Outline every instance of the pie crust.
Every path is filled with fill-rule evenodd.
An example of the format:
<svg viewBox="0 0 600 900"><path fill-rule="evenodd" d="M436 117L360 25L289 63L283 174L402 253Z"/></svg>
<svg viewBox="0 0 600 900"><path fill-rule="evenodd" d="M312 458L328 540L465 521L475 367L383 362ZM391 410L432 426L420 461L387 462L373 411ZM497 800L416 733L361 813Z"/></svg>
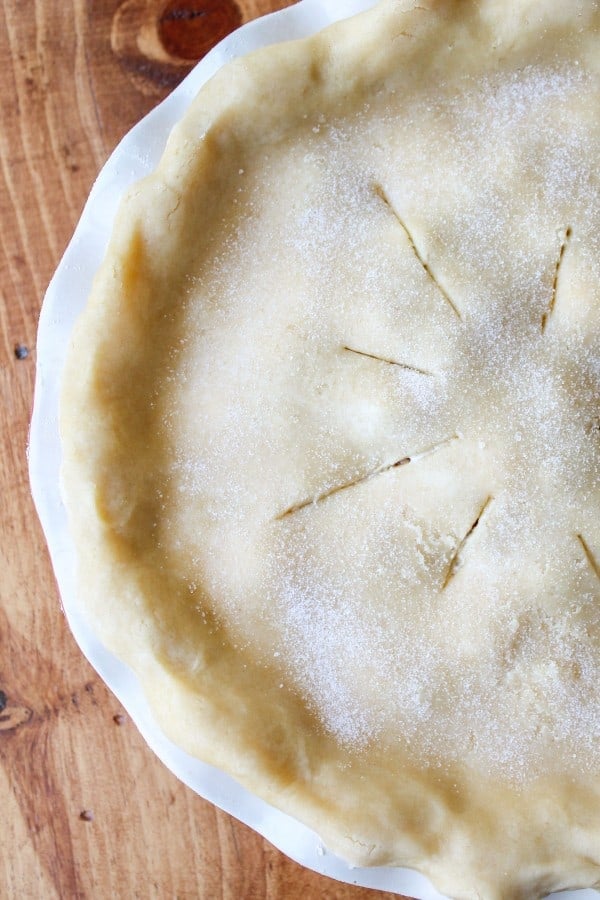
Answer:
<svg viewBox="0 0 600 900"><path fill-rule="evenodd" d="M121 207L109 249L71 343L62 390L63 487L78 555L81 600L104 643L135 669L164 731L184 750L225 770L263 798L314 828L332 850L356 865L404 865L420 870L452 898L532 898L560 888L600 885L600 62L600 6L593 0L418 0L385 0L372 10L301 41L269 48L229 64L206 85L173 133L157 172L129 192Z"/></svg>

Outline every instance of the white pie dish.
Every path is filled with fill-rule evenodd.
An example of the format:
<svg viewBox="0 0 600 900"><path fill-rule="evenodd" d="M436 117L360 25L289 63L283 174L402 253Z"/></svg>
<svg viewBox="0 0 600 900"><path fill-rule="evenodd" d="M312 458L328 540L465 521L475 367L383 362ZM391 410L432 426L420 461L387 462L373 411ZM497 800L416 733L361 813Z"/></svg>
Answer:
<svg viewBox="0 0 600 900"><path fill-rule="evenodd" d="M427 899L441 897L421 875L405 869L353 869L324 850L316 834L247 792L229 777L186 755L168 740L155 724L135 675L102 646L84 616L78 602L75 581L75 556L60 495L59 478L61 455L58 427L58 400L60 379L71 329L89 294L92 277L104 253L119 200L128 186L153 170L162 152L169 130L180 118L199 88L223 63L240 54L280 40L304 36L337 19L371 5L371 0L305 0L296 6L249 25L232 35L204 59L166 101L150 114L121 142L98 178L73 239L48 290L41 315L38 342L38 366L30 448L30 471L33 495L45 531L67 619L84 654L126 708L151 748L175 775L201 795L249 825L297 861L317 871L340 880ZM561 896L598 897L597 891L582 891Z"/></svg>

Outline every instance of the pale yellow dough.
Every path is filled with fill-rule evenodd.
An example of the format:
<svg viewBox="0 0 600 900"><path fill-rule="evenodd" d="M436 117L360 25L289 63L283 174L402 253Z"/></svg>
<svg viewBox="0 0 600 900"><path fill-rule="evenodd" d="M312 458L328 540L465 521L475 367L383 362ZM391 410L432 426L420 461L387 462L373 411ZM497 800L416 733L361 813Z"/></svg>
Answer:
<svg viewBox="0 0 600 900"><path fill-rule="evenodd" d="M185 750L225 769L250 789L315 828L330 848L357 865L411 865L453 898L535 898L557 888L600 884L600 88L600 7L592 0L419 0L386 0L373 10L302 42L270 48L227 66L204 88L172 135L159 169L124 200L107 256L75 333L63 385L64 488L79 557L81 599L105 644L135 668L165 732Z"/></svg>

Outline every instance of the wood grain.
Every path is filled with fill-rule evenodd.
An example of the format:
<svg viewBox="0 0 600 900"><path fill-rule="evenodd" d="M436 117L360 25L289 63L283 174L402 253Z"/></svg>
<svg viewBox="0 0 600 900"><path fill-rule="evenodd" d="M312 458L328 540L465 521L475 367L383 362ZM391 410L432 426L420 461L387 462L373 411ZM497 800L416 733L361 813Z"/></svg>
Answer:
<svg viewBox="0 0 600 900"><path fill-rule="evenodd" d="M0 898L206 898L290 900L313 898L339 900L391 896L329 881L292 863L255 833L194 795L165 770L148 749L116 701L81 656L65 624L43 539L30 498L26 467L26 446L34 377L36 325L44 290L71 234L97 171L122 135L183 77L198 56L237 23L287 4L287 0L195 0L174 2L147 0L0 0L0 325L1 454L0 459L0 789Z"/></svg>

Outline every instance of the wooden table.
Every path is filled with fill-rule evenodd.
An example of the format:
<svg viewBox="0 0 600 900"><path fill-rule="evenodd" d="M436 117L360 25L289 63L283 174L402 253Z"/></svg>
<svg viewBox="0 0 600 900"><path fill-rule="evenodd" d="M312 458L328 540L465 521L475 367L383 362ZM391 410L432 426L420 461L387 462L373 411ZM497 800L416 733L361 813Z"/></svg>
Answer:
<svg viewBox="0 0 600 900"><path fill-rule="evenodd" d="M289 0L13 0L0 0L0 247L1 385L0 638L0 898L198 898L230 900L392 897L381 893L339 884L298 867L252 831L197 797L168 773L147 748L117 702L79 653L64 620L43 537L29 495L26 448L35 366L36 323L44 291L71 234L95 175L121 136L183 77L192 65L214 42L246 19L285 5Z"/></svg>

